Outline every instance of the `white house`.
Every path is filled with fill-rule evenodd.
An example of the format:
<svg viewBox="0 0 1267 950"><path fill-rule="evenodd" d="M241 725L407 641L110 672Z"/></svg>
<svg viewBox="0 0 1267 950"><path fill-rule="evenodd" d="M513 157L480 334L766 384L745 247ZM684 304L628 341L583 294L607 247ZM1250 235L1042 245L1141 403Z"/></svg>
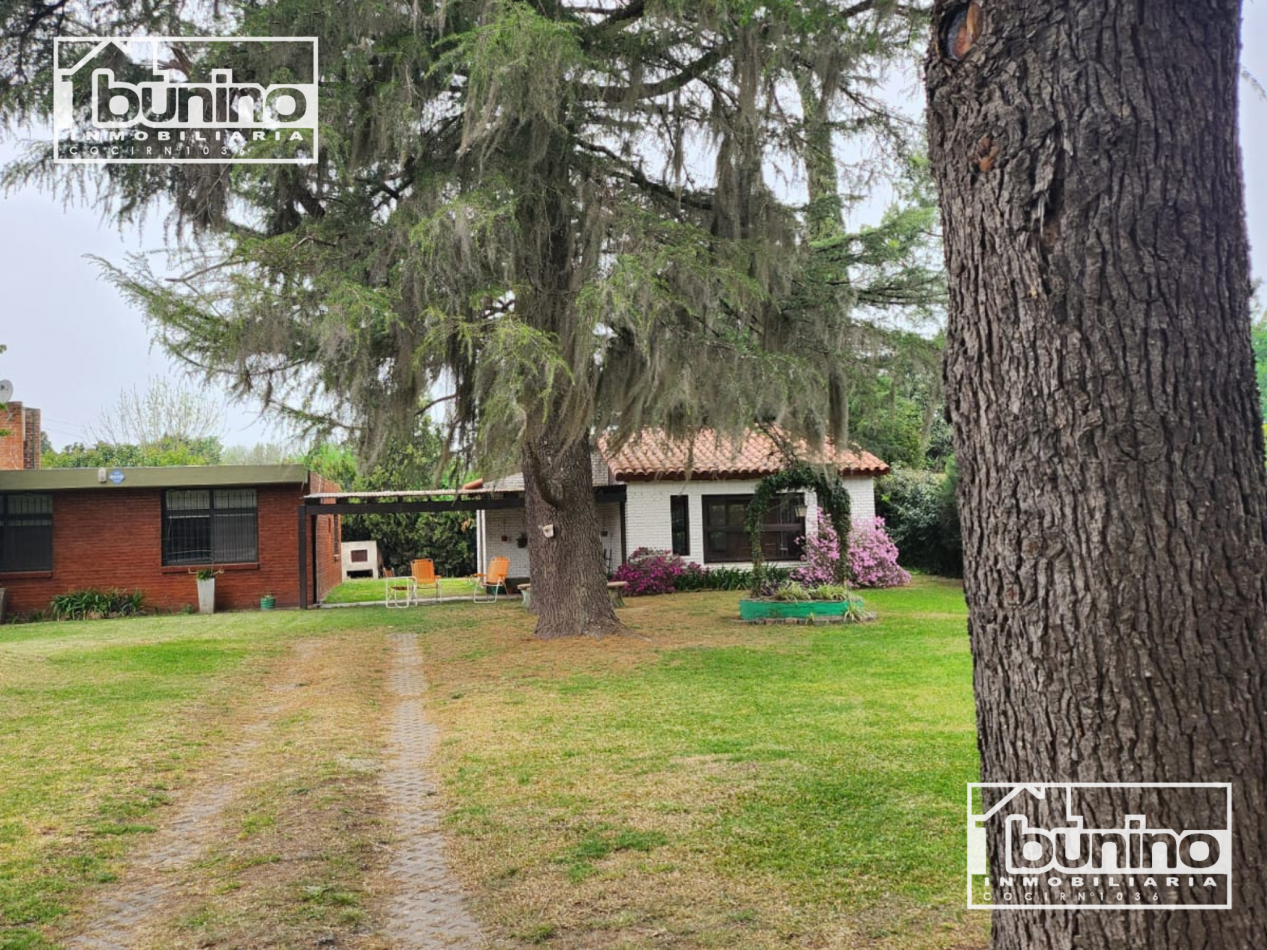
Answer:
<svg viewBox="0 0 1267 950"><path fill-rule="evenodd" d="M784 455L766 434L751 432L740 445L704 432L693 443L668 441L660 432L648 430L636 441L610 453L602 443L593 458L593 475L603 548L609 572L614 570L640 547L671 551L704 566L750 563L752 550L744 526L747 507L759 481L784 467ZM817 530L817 500L813 491L783 496L767 515L762 547L768 563L795 563L800 555L798 539ZM482 566L497 556L509 557L511 578L530 578L523 507L503 507L477 512L477 559ZM799 445L803 457L812 462L830 462L835 465L850 496L853 520L870 520L875 514L874 481L889 471L887 464L868 452L825 449L816 454ZM487 490L512 496L523 492L522 473L488 483Z"/></svg>

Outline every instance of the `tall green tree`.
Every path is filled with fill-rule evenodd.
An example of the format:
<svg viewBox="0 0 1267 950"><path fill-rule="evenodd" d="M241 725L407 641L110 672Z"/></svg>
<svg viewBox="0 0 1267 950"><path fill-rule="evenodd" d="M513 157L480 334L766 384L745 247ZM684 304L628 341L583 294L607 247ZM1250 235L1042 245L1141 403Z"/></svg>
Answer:
<svg viewBox="0 0 1267 950"><path fill-rule="evenodd" d="M242 166L229 175L202 168L111 167L104 183L126 218L162 194L173 200L176 226L204 235L182 281L161 280L141 262L112 276L146 308L172 352L313 423L358 422L368 450L405 431L435 398L445 399L458 442L488 469L518 467L525 473L527 523L555 530L528 532L540 637L604 632L619 626L607 596L590 471L591 433L602 430L618 441L654 424L682 436L704 425L733 433L760 419L815 438L844 434L847 364L836 358L851 329L839 309L800 292L813 280L803 215L778 196L766 177L772 168L797 166L804 129L793 78L811 61L819 101L813 120L830 115L840 133L865 131L873 113L853 97L893 51L885 37L893 17L909 23L913 8L893 2L710 0L450 0L393 7L363 0L283 0L270 5L220 5L243 35L316 35L320 38L323 146L314 166ZM96 11L109 25L46 17L12 43L0 105L16 116L48 111L40 89L50 31L120 32L120 28L196 33L195 8L125 1ZM198 79L207 67L190 58L186 71ZM38 162L16 172L39 177Z"/></svg>
<svg viewBox="0 0 1267 950"><path fill-rule="evenodd" d="M1250 341L1248 253L1237 117L1240 0L1070 0L1060 5L939 0L927 74L930 153L941 196L950 298L945 376L955 443L983 782L1231 783L1233 810L1180 808L1173 793L1138 790L1131 812L1148 815L1149 827L1193 829L1231 822L1229 909L1213 911L997 910L991 927L994 950L1134 948L1232 950L1261 945L1267 927L1267 611L1267 479ZM1118 792L1080 789L1079 813L1126 828ZM989 840L991 880L1001 877L1005 835ZM1157 890L1173 903L1177 891L1160 872ZM1038 800L1026 795L1011 806L1032 814Z"/></svg>

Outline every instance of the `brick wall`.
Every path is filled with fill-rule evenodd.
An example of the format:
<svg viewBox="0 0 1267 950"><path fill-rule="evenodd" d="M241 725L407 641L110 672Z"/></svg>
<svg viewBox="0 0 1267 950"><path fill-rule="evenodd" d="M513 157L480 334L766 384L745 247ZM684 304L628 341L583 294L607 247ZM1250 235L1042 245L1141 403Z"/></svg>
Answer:
<svg viewBox="0 0 1267 950"><path fill-rule="evenodd" d="M26 415L20 402L9 402L6 409L0 409L0 432L7 431L7 435L0 436L0 470L22 470L24 466L24 450Z"/></svg>
<svg viewBox="0 0 1267 950"><path fill-rule="evenodd" d="M27 471L41 468L41 413L39 409L26 408L23 410L24 416L23 466Z"/></svg>
<svg viewBox="0 0 1267 950"><path fill-rule="evenodd" d="M197 604L196 582L190 568L162 566L162 489L105 488L98 490L54 492L53 571L44 573L0 575L0 586L8 589L10 613L43 610L55 594L86 587L142 589L150 606L171 610ZM224 565L216 581L216 609L258 609L260 597L271 592L281 607L299 605L297 510L305 492L303 485L257 485L259 562L248 565ZM316 564L310 564L306 590L310 591L315 567L320 597L338 582L338 557L333 553L334 517L318 518Z"/></svg>
<svg viewBox="0 0 1267 950"><path fill-rule="evenodd" d="M341 583L342 577L339 545L341 534L341 516L316 516L315 523L316 549L317 602L323 599L329 590ZM309 493L341 492L340 485L315 473L310 473ZM311 583L313 565L309 566L309 586ZM333 504L333 499L322 502Z"/></svg>

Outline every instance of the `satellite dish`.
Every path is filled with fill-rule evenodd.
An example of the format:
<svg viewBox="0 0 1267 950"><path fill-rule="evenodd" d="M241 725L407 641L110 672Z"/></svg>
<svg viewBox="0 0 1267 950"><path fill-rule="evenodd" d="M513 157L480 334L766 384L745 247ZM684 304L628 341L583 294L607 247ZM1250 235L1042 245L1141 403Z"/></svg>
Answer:
<svg viewBox="0 0 1267 950"><path fill-rule="evenodd" d="M13 394L13 385L11 381L7 380L0 380L0 403L9 401Z"/></svg>

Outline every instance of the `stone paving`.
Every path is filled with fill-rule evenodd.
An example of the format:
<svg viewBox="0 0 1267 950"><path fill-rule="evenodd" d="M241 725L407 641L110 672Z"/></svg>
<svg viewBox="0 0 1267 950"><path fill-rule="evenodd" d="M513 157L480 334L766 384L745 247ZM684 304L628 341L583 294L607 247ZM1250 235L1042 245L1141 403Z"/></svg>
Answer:
<svg viewBox="0 0 1267 950"><path fill-rule="evenodd" d="M397 700L391 732L392 751L382 775L383 789L389 805L396 843L387 874L393 883L393 897L388 901L386 931L398 950L481 950L488 946L465 906L463 895L445 860L434 776L428 765L436 742L436 729L425 720L423 699L426 687L415 637L408 634L393 635L395 661L389 685Z"/></svg>

